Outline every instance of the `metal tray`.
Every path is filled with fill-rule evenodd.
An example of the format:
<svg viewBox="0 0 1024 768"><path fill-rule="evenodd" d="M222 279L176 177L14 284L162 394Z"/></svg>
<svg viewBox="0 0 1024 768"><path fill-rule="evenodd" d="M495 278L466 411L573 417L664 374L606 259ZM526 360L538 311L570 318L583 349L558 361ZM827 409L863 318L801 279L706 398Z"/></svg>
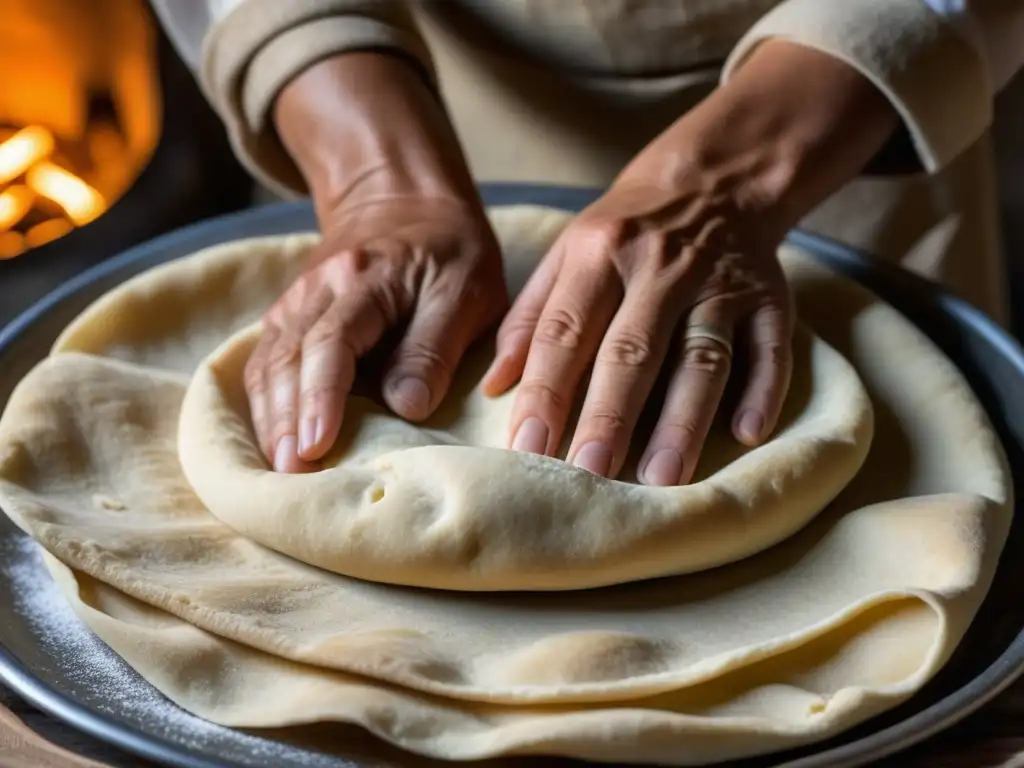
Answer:
<svg viewBox="0 0 1024 768"><path fill-rule="evenodd" d="M37 591L50 581L39 560L27 557L24 536L0 514L0 558L10 564L20 552L18 568L0 567L0 679L23 697L60 720L136 755L181 768L232 768L239 766L286 768L380 768L397 765L440 765L389 748L346 726L328 726L332 757L307 741L296 742L283 734L248 734L213 726L179 711L118 659L95 656L112 653L80 627L77 641L66 631L78 621L58 599L49 604L48 627L24 611L25 584ZM1024 556L1024 530L1017 524L1012 530L994 586L976 622L949 665L914 700L831 741L798 750L730 764L734 767L840 768L868 763L918 742L964 718L1009 685L1024 671L1024 586L1013 586L1019 577L1012 572ZM998 428L1010 458L1018 499L1024 499L1024 355L1018 345L981 313L930 284L901 271L876 264L849 249L809 234L793 233L791 241L843 273L863 283L904 312L961 367ZM220 242L240 238L314 229L316 223L308 203L269 205L191 226L137 247L94 268L49 294L0 332L0 403L5 402L12 387L47 351L54 338L73 317L104 292L145 269ZM579 210L597 196L592 190L493 184L482 189L487 204L531 203ZM536 765L528 758L488 762L489 766ZM81 646L91 640L94 655L83 654ZM62 623L63 633L53 630L52 622Z"/></svg>

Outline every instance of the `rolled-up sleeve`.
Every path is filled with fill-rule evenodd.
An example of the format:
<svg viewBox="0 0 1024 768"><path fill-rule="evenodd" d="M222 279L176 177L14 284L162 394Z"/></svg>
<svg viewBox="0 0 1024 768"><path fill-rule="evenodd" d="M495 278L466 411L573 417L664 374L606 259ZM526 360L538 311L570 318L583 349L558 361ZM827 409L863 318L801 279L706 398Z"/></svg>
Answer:
<svg viewBox="0 0 1024 768"><path fill-rule="evenodd" d="M279 91L295 76L321 59L343 52L385 50L401 55L418 64L427 80L435 79L431 57L404 2L398 0L196 0L152 0L156 13L182 57L196 70L206 96L225 124L238 158L257 179L279 193L306 193L305 182L276 135L271 118L272 105Z"/></svg>
<svg viewBox="0 0 1024 768"><path fill-rule="evenodd" d="M1024 0L806 0L784 0L751 28L733 50L722 73L725 81L761 42L771 38L782 38L827 53L856 68L885 94L902 119L924 170L930 173L938 171L977 140L992 120L994 95L1024 63Z"/></svg>

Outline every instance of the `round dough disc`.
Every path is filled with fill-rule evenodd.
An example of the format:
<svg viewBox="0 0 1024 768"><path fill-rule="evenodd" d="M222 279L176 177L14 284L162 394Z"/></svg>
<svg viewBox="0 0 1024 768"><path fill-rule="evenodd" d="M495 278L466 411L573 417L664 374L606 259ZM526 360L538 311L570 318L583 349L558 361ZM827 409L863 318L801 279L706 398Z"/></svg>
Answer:
<svg viewBox="0 0 1024 768"><path fill-rule="evenodd" d="M636 484L636 462L646 443L646 429L634 436L634 454L620 480L603 479L560 460L504 450L515 389L498 399L483 395L478 385L491 359L488 345L477 345L457 371L452 390L437 413L422 424L407 423L365 396L348 399L342 436L318 473L286 476L272 471L259 450L251 426L243 379L244 366L261 332L258 325L241 331L211 354L196 370L182 408L178 450L186 478L206 507L221 520L254 541L326 570L372 581L454 590L561 590L586 588L708 569L752 555L787 538L818 514L855 476L868 451L872 433L872 406L854 369L828 344L802 328L796 333L794 379L779 429L770 441L754 450L743 449L729 433L729 413L717 425L703 455L695 483L668 489ZM534 268L550 243L553 226L532 230L533 209L505 209L494 216L511 282L519 285ZM195 258L244 263L257 248L266 262L287 257L293 240L286 237L240 242ZM656 419L658 402L653 401L646 421Z"/></svg>
<svg viewBox="0 0 1024 768"><path fill-rule="evenodd" d="M57 583L83 621L163 693L190 712L226 726L260 729L326 721L352 722L407 750L456 761L515 754L557 754L605 761L701 765L823 740L909 698L940 670L964 634L991 582L1012 516L1012 484L998 439L963 377L921 332L878 298L790 249L781 254L803 321L854 366L874 407L875 431L866 462L837 498L807 526L775 547L713 571L591 590L502 594L426 590L368 582L310 567L254 543L210 514L182 475L177 443L179 415L191 371L227 337L251 324L297 272L309 240L297 239L288 258L252 250L252 261L211 259L207 252L141 275L97 302L69 327L50 356L18 386L0 419L0 508L42 545ZM528 232L557 232L566 215L535 209L521 219ZM321 746L352 756L348 737Z"/></svg>

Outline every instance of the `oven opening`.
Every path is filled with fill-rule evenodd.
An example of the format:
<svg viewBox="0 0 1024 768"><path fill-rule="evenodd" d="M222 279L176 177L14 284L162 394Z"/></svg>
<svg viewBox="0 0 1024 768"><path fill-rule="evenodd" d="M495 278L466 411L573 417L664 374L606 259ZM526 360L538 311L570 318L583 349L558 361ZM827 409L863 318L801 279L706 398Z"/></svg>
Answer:
<svg viewBox="0 0 1024 768"><path fill-rule="evenodd" d="M0 179L0 260L20 257L101 217L131 186L148 163L159 141L161 122L155 25L143 0L90 0L86 3L70 3L65 0L0 0Z"/></svg>

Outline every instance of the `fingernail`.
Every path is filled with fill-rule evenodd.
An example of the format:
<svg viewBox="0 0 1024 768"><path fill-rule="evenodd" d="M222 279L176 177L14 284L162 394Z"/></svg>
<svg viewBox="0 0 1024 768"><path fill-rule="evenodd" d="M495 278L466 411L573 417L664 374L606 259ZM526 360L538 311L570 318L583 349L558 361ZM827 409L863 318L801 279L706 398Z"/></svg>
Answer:
<svg viewBox="0 0 1024 768"><path fill-rule="evenodd" d="M410 415L414 417L425 416L430 409L431 399L431 392L425 383L420 379L408 376L399 379L389 386L390 391L393 397L401 402L406 408Z"/></svg>
<svg viewBox="0 0 1024 768"><path fill-rule="evenodd" d="M754 442L760 439L764 424L764 420L762 415L755 411L751 410L745 412L740 419L738 426L738 430L743 438L749 441Z"/></svg>
<svg viewBox="0 0 1024 768"><path fill-rule="evenodd" d="M641 472L641 479L646 485L661 486L671 486L678 485L681 481L683 466L682 457L678 451L665 448L654 453L644 466Z"/></svg>
<svg viewBox="0 0 1024 768"><path fill-rule="evenodd" d="M536 417L529 417L522 422L512 442L511 450L537 454L544 454L546 449L549 436L549 429L543 421Z"/></svg>
<svg viewBox="0 0 1024 768"><path fill-rule="evenodd" d="M279 440L275 453L274 468L276 472L287 473L294 467L297 462L296 439L294 435L286 435Z"/></svg>
<svg viewBox="0 0 1024 768"><path fill-rule="evenodd" d="M606 445L596 442L592 442L584 445L577 453L574 459L574 466L605 477L611 468L612 456L612 450Z"/></svg>
<svg viewBox="0 0 1024 768"><path fill-rule="evenodd" d="M322 428L320 424L320 420L315 418L308 418L303 420L300 430L299 445L299 450L301 454L306 454L318 443L322 436Z"/></svg>

